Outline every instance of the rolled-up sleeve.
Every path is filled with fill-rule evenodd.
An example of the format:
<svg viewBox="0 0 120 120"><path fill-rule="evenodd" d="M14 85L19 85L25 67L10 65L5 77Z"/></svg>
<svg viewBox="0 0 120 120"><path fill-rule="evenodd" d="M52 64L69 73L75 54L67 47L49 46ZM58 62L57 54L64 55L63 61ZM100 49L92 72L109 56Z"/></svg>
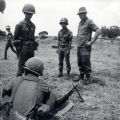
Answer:
<svg viewBox="0 0 120 120"><path fill-rule="evenodd" d="M94 32L98 29L100 28L91 20L90 19L89 25L92 31L94 31Z"/></svg>

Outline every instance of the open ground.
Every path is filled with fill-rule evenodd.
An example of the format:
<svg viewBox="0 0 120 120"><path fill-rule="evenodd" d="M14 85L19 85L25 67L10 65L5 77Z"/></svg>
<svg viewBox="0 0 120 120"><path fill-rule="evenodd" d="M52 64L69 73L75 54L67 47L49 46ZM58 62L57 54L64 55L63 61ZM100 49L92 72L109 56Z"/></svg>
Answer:
<svg viewBox="0 0 120 120"><path fill-rule="evenodd" d="M80 83L78 88L85 102L80 104L78 96L76 92L70 97L70 100L74 102L74 107L68 112L65 115L61 116L60 120L120 120L120 41L115 41L114 43L110 43L112 42L105 40L107 41L98 40L92 47L91 61L92 63L92 71L93 69L92 75L93 83L90 84L86 86L81 85ZM60 78L57 77L58 73L58 54L56 54L56 49L52 49L52 45L56 45L56 41L51 38L49 38L45 40L39 40L39 45L38 49L35 53L35 56L39 56L44 63L45 67L44 75L43 77L47 83L51 86L52 91L56 93L59 97L63 95L72 88L73 80L77 78L79 74L77 63L77 51L75 42L74 41L72 45L73 47L71 50L71 59L70 57L72 67L71 74L69 80L68 79L66 75L65 64L64 65L64 77ZM2 40L0 42L0 85L1 89L9 81L16 76L18 60L15 55L10 49L8 52L8 60L3 60L4 54L4 50L6 41Z"/></svg>

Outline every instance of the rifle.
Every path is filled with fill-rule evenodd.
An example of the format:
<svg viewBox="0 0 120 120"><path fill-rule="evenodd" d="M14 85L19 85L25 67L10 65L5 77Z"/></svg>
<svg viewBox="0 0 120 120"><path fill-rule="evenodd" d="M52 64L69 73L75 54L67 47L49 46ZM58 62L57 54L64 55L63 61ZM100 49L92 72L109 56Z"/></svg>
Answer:
<svg viewBox="0 0 120 120"><path fill-rule="evenodd" d="M78 85L74 85L76 86L72 86L74 87L66 94L61 98L56 101L56 107L58 107L65 103L73 93L74 91L74 89L77 93L80 99L80 102L84 102L84 101L77 88Z"/></svg>
<svg viewBox="0 0 120 120"><path fill-rule="evenodd" d="M78 94L80 99L80 102L84 102L84 101L79 92L77 88L78 85L76 85L74 86L73 87L69 92L59 99L58 98L55 102L55 105L52 111L43 112L42 110L38 111L38 109L40 106L36 104L34 108L27 114L27 118L29 118L37 120L44 120L42 119L47 120L51 118L54 120L59 119L57 117L59 116L55 116L58 111L62 110L65 104L69 98L73 93L75 90Z"/></svg>

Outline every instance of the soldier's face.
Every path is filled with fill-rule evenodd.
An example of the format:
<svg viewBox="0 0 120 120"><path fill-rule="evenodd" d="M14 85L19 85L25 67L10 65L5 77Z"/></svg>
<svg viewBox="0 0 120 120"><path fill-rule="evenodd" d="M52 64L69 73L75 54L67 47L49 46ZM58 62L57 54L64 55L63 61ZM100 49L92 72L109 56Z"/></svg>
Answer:
<svg viewBox="0 0 120 120"><path fill-rule="evenodd" d="M81 13L80 12L79 17L81 20L85 18L87 13Z"/></svg>
<svg viewBox="0 0 120 120"><path fill-rule="evenodd" d="M10 28L6 28L7 31L10 31Z"/></svg>
<svg viewBox="0 0 120 120"><path fill-rule="evenodd" d="M23 13L25 14L25 18L28 20L30 20L32 18L33 14L31 13Z"/></svg>
<svg viewBox="0 0 120 120"><path fill-rule="evenodd" d="M67 24L65 23L61 23L61 27L64 28L66 28Z"/></svg>

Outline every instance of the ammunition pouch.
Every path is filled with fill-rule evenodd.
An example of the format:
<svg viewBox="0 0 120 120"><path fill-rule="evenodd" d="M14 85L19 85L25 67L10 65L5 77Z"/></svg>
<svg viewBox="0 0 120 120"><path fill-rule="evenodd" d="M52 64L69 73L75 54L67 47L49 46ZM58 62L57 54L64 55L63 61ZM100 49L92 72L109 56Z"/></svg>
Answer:
<svg viewBox="0 0 120 120"><path fill-rule="evenodd" d="M13 44L17 50L18 51L22 50L21 49L21 45L22 46L21 40L15 40L13 43Z"/></svg>
<svg viewBox="0 0 120 120"><path fill-rule="evenodd" d="M25 41L24 43L23 41L23 46L26 46L28 48L34 48L32 49L37 50L38 44L37 42L29 41Z"/></svg>

